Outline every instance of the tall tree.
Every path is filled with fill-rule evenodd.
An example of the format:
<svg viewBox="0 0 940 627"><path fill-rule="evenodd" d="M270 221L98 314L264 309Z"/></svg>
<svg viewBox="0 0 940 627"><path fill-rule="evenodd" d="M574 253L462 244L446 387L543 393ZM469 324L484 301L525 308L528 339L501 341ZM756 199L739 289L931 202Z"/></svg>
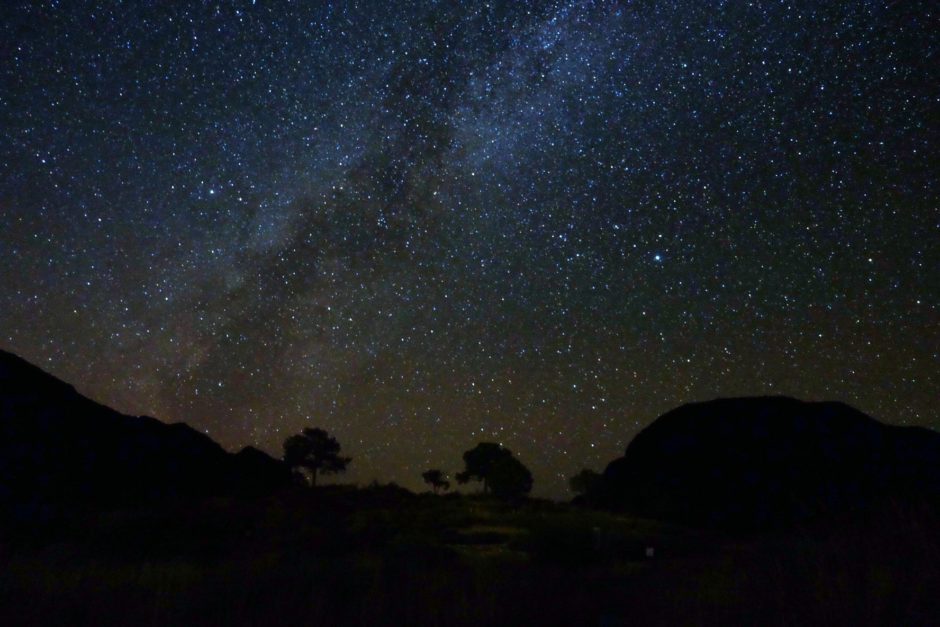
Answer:
<svg viewBox="0 0 940 627"><path fill-rule="evenodd" d="M450 482L446 478L445 474L440 469L431 469L421 474L424 482L431 486L436 495L441 488L445 491L450 488Z"/></svg>
<svg viewBox="0 0 940 627"><path fill-rule="evenodd" d="M316 428L305 428L301 433L290 437L284 442L284 462L293 469L301 468L309 471L311 484L316 486L318 473L329 474L344 472L352 458L340 456L341 447L337 440L322 429Z"/></svg>
<svg viewBox="0 0 940 627"><path fill-rule="evenodd" d="M495 495L505 498L517 497L528 493L532 486L532 476L528 469L514 457L511 451L496 443L483 442L463 454L465 469L456 475L457 482L464 484L474 480L482 482L484 495L492 491Z"/></svg>

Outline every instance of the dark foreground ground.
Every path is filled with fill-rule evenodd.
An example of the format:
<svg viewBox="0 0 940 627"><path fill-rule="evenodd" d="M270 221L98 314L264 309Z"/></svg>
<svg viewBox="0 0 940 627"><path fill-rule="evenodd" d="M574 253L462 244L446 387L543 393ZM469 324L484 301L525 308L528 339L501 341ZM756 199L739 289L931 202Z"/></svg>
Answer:
<svg viewBox="0 0 940 627"><path fill-rule="evenodd" d="M357 490L334 488L295 491L257 499L226 499L97 513L69 511L31 513L4 527L0 543L0 625L414 625L467 626L496 625L931 625L940 622L940 515L924 507L889 505L876 511L779 532L735 538L543 502L530 502L513 507L476 497L415 495L390 487Z"/></svg>

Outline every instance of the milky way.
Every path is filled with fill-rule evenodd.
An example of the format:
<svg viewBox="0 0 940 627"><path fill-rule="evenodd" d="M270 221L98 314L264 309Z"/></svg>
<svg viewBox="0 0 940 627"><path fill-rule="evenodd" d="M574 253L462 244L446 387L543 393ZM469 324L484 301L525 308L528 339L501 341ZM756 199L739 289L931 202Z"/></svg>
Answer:
<svg viewBox="0 0 940 627"><path fill-rule="evenodd" d="M564 496L567 477L583 467L600 469L658 414L681 403L731 395L782 394L847 402L888 422L940 427L938 129L940 94L938 10L934 2L665 1L603 2L206 2L4 2L0 12L0 254L0 344L122 411L189 423L233 450L250 443L275 454L286 436L307 425L334 433L354 459L345 481L393 480L414 488L427 467L459 470L460 453L481 440L502 442L533 470L538 495Z"/></svg>

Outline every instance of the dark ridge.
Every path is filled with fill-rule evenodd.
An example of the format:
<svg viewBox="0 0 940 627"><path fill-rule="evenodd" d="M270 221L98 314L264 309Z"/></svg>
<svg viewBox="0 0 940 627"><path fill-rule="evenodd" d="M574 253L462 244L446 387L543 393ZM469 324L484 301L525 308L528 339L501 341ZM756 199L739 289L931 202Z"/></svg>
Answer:
<svg viewBox="0 0 940 627"><path fill-rule="evenodd" d="M737 529L762 529L808 520L823 515L875 507L893 499L940 501L940 434L926 428L888 426L841 402L807 402L785 397L726 398L686 405L664 414L635 437L622 457L608 464L594 502L608 508L685 524Z"/></svg>
<svg viewBox="0 0 940 627"><path fill-rule="evenodd" d="M150 417L127 416L82 396L74 388L14 355L0 350L0 503L59 503L116 504L172 497L194 497L271 490L289 482L290 474L283 464L252 447L232 456L209 437L183 423L167 424Z"/></svg>

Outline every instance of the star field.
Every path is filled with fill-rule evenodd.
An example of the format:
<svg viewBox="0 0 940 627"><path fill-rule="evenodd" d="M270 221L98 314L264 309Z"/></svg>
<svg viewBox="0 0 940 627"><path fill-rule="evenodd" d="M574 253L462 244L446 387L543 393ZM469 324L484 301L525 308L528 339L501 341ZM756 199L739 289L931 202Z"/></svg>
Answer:
<svg viewBox="0 0 940 627"><path fill-rule="evenodd" d="M278 455L284 438L308 425L334 433L353 460L346 481L392 480L416 489L426 468L459 469L460 453L483 439L502 442L533 470L536 494L564 497L567 478L583 467L602 468L652 419L678 404L722 396L772 394L844 401L887 422L940 427L936 408L940 389L938 150L940 32L935 3L918 1L351 2L236 1L195 3L5 2L0 11L0 344L125 412L190 423L232 450L251 444Z"/></svg>

